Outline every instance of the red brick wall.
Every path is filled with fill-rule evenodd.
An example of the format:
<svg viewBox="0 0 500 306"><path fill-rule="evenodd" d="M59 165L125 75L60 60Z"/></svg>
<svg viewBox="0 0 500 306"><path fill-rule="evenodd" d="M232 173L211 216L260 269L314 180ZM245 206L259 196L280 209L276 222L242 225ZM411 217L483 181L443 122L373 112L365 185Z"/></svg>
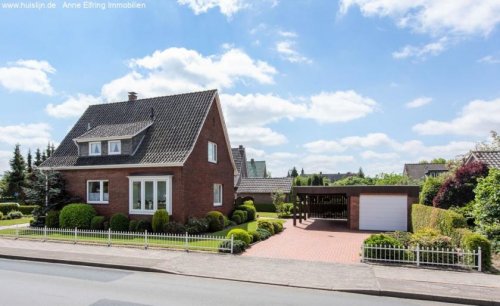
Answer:
<svg viewBox="0 0 500 306"><path fill-rule="evenodd" d="M359 196L350 196L349 199L349 228L352 230L359 230Z"/></svg>
<svg viewBox="0 0 500 306"><path fill-rule="evenodd" d="M249 196L253 198L254 198L254 202L257 204L273 204L271 194L266 194L248 193L238 193L237 195L240 197L244 197Z"/></svg>

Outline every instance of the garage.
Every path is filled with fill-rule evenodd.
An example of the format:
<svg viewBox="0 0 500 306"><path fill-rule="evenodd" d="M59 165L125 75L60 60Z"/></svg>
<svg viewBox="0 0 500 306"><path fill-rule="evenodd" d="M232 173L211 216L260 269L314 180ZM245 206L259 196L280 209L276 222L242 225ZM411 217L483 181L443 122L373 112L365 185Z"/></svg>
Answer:
<svg viewBox="0 0 500 306"><path fill-rule="evenodd" d="M408 227L407 223L408 213L408 198L406 194L402 195L371 195L361 194L359 204L359 230L393 231L397 230L406 231Z"/></svg>

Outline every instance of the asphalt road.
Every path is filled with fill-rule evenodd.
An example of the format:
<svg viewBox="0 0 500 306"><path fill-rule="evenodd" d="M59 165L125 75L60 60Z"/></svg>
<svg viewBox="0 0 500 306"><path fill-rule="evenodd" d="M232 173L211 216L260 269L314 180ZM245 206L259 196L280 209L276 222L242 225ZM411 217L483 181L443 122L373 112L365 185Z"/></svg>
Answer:
<svg viewBox="0 0 500 306"><path fill-rule="evenodd" d="M27 305L31 306L50 305L114 305L127 306L160 305L250 305L254 306L281 305L354 305L358 306L367 305L371 306L382 305L451 305L439 303L344 293L266 285L164 274L141 272L46 263L0 259L0 305Z"/></svg>

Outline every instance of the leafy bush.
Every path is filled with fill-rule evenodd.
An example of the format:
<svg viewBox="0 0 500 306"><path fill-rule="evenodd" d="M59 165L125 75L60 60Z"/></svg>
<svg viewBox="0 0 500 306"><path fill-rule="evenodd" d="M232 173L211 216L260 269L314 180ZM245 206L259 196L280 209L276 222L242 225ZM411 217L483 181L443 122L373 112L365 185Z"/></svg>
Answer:
<svg viewBox="0 0 500 306"><path fill-rule="evenodd" d="M482 261L482 267L485 271L491 267L491 243L487 238L482 235L475 233L466 233L462 238L461 242L462 248L469 250L478 250L479 247L481 247Z"/></svg>
<svg viewBox="0 0 500 306"><path fill-rule="evenodd" d="M397 240L393 237L383 234L373 234L364 240L364 244L367 245L392 246L397 247L402 247L403 245Z"/></svg>
<svg viewBox="0 0 500 306"><path fill-rule="evenodd" d="M273 221L270 223L272 223L274 231L275 234L279 233L283 231L283 224L281 222L277 221Z"/></svg>
<svg viewBox="0 0 500 306"><path fill-rule="evenodd" d="M254 221L256 218L256 214L257 212L254 206L252 205L242 205L235 208L238 210L246 211L247 215L246 221Z"/></svg>
<svg viewBox="0 0 500 306"><path fill-rule="evenodd" d="M72 228L89 229L93 217L96 216L96 212L93 206L86 204L75 203L73 204L68 204L61 210L59 218L59 224L61 228Z"/></svg>
<svg viewBox="0 0 500 306"><path fill-rule="evenodd" d="M208 221L209 226L208 229L210 232L214 232L222 230L224 227L224 216L221 212L217 211L211 211L207 213L206 218Z"/></svg>
<svg viewBox="0 0 500 306"><path fill-rule="evenodd" d="M254 206L258 212L276 212L276 207L271 203L255 203Z"/></svg>
<svg viewBox="0 0 500 306"><path fill-rule="evenodd" d="M125 214L121 213L117 213L113 215L112 216L110 220L110 224L109 224L112 231L128 231L129 229L129 220L127 216Z"/></svg>
<svg viewBox="0 0 500 306"><path fill-rule="evenodd" d="M231 221L232 221L237 224L237 225L242 223L242 216L239 214L233 214L231 217Z"/></svg>
<svg viewBox="0 0 500 306"><path fill-rule="evenodd" d="M403 246L400 242L393 237L383 234L372 234L364 241L364 245L373 246L384 246L389 249L378 249L364 248L364 256L370 258L370 257L390 259L402 259L409 255L403 251L392 250L389 248L399 248Z"/></svg>
<svg viewBox="0 0 500 306"><path fill-rule="evenodd" d="M232 215L231 220L238 224L240 224L246 222L247 215L246 211L240 210L235 210Z"/></svg>
<svg viewBox="0 0 500 306"><path fill-rule="evenodd" d="M398 241L404 246L408 246L410 243L412 235L413 234L409 232L399 231L395 231L393 232L389 232L383 233L386 235L390 237L394 238Z"/></svg>
<svg viewBox="0 0 500 306"><path fill-rule="evenodd" d="M0 212L1 212L5 215L7 215L10 211L15 210L19 210L20 205L16 203L1 203L0 206Z"/></svg>
<svg viewBox="0 0 500 306"><path fill-rule="evenodd" d="M149 232L153 231L152 230L152 226L150 221L142 219L138 221L136 231L139 232L145 232L146 230Z"/></svg>
<svg viewBox="0 0 500 306"><path fill-rule="evenodd" d="M428 206L432 206L433 204L433 200L439 191L445 179L445 175L441 175L436 177L428 176L427 176L422 186L422 189L419 198L419 204L427 205Z"/></svg>
<svg viewBox="0 0 500 306"><path fill-rule="evenodd" d="M165 233L176 234L182 234L186 233L186 229L185 226L180 223L173 221L166 224L165 223L164 231Z"/></svg>
<svg viewBox="0 0 500 306"><path fill-rule="evenodd" d="M59 219L60 211L55 210L51 210L46 214L45 221L45 226L49 228L59 228Z"/></svg>
<svg viewBox="0 0 500 306"><path fill-rule="evenodd" d="M23 215L20 211L12 210L14 211L10 211L7 215L7 219L19 219L23 217Z"/></svg>
<svg viewBox="0 0 500 306"><path fill-rule="evenodd" d="M130 220L129 225L129 229L127 229L131 232L137 232L137 230L138 220Z"/></svg>
<svg viewBox="0 0 500 306"><path fill-rule="evenodd" d="M474 162L462 166L458 168L454 175L446 179L433 201L433 206L440 208L447 209L453 206L461 207L473 200L475 196L473 191L477 184L478 179L484 177L488 174L488 169L485 164L478 162Z"/></svg>
<svg viewBox="0 0 500 306"><path fill-rule="evenodd" d="M243 205L254 206L254 201L250 200L247 200L243 202Z"/></svg>
<svg viewBox="0 0 500 306"><path fill-rule="evenodd" d="M152 220L152 228L153 232L159 233L164 231L165 223L166 225L169 221L169 217L168 212L164 209L158 209L154 214Z"/></svg>
<svg viewBox="0 0 500 306"><path fill-rule="evenodd" d="M263 228L257 228L256 232L260 235L260 239L263 240L265 240L272 236L272 234L267 230Z"/></svg>
<svg viewBox="0 0 500 306"><path fill-rule="evenodd" d="M106 219L104 216L96 216L91 219L91 223L90 228L94 230L104 230L104 223Z"/></svg>
<svg viewBox="0 0 500 306"><path fill-rule="evenodd" d="M476 222L481 229L495 224L499 227L500 217L500 169L491 169L487 177L479 179L476 188L474 189L475 197L473 208L473 214L475 217Z"/></svg>
<svg viewBox="0 0 500 306"><path fill-rule="evenodd" d="M500 222L499 222L481 227L480 231L489 239L492 245L492 250L496 253L500 253Z"/></svg>
<svg viewBox="0 0 500 306"><path fill-rule="evenodd" d="M226 216L224 216L224 228L226 228L230 226L231 226L231 220Z"/></svg>
<svg viewBox="0 0 500 306"><path fill-rule="evenodd" d="M451 237L445 236L441 234L438 230L428 228L426 229L422 229L418 231L412 235L410 243L413 245L418 245L425 248L454 248L453 242Z"/></svg>
<svg viewBox="0 0 500 306"><path fill-rule="evenodd" d="M245 250L247 246L245 243L245 242L238 240L234 240L233 243L233 254L237 254L241 253ZM219 252L224 253L230 253L231 243L231 241L222 241L219 247Z"/></svg>
<svg viewBox="0 0 500 306"><path fill-rule="evenodd" d="M275 234L274 227L273 223L271 221L265 220L259 220L257 224L257 227L260 228L267 230L271 235L273 235Z"/></svg>
<svg viewBox="0 0 500 306"><path fill-rule="evenodd" d="M25 215L31 215L33 214L33 210L39 207L39 205L20 205L17 210L24 214Z"/></svg>
<svg viewBox="0 0 500 306"><path fill-rule="evenodd" d="M208 220L205 218L199 218L191 217L186 224L186 231L190 234L198 234L207 232L209 227Z"/></svg>
<svg viewBox="0 0 500 306"><path fill-rule="evenodd" d="M461 215L453 211L436 208L414 203L412 206L411 218L412 224L412 231L416 232L422 229L429 228L437 229L441 233L447 236L453 236L453 231L458 228L464 228L467 224L465 218Z"/></svg>
<svg viewBox="0 0 500 306"><path fill-rule="evenodd" d="M234 238L234 240L238 240L242 241L247 245L249 245L252 241L252 236L246 231L242 229L232 229L227 233L226 237L230 239L232 235Z"/></svg>
<svg viewBox="0 0 500 306"><path fill-rule="evenodd" d="M260 231L259 233L256 229L255 231L248 231L248 232L252 237L253 238L252 241L255 242L259 241L261 240L261 236Z"/></svg>

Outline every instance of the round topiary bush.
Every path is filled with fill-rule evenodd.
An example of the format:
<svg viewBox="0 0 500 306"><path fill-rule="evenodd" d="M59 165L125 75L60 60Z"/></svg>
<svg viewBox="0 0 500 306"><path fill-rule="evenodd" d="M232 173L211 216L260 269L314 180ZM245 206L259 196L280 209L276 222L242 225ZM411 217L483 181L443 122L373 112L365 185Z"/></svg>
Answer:
<svg viewBox="0 0 500 306"><path fill-rule="evenodd" d="M254 242L260 241L261 240L261 236L260 232L256 231L251 231L247 232L252 236L253 239L251 240Z"/></svg>
<svg viewBox="0 0 500 306"><path fill-rule="evenodd" d="M242 229L231 229L233 230L229 231L226 237L230 239L232 235L234 238L234 240L239 240L245 242L246 245L249 245L252 241L253 238L252 237L248 232Z"/></svg>
<svg viewBox="0 0 500 306"><path fill-rule="evenodd" d="M137 232L137 230L138 220L130 220L129 225L129 231L132 232Z"/></svg>
<svg viewBox="0 0 500 306"><path fill-rule="evenodd" d="M154 213L152 221L152 228L153 232L160 233L158 232L163 232L164 230L165 225L169 222L169 217L168 212L164 209L159 209Z"/></svg>
<svg viewBox="0 0 500 306"><path fill-rule="evenodd" d="M112 216L110 220L110 229L113 231L128 231L129 229L129 220L127 216L125 214L121 213L117 213L113 215Z"/></svg>
<svg viewBox="0 0 500 306"><path fill-rule="evenodd" d="M283 224L281 222L277 221L273 221L270 223L272 223L274 231L275 234L279 233L283 231Z"/></svg>
<svg viewBox="0 0 500 306"><path fill-rule="evenodd" d="M252 205L242 205L237 207L236 209L245 211L247 214L247 220L245 221L254 221L256 218L257 212L252 202Z"/></svg>
<svg viewBox="0 0 500 306"><path fill-rule="evenodd" d="M47 212L47 214L45 220L45 226L49 228L59 228L59 219L60 211L54 210Z"/></svg>
<svg viewBox="0 0 500 306"><path fill-rule="evenodd" d="M76 203L65 206L61 211L59 217L59 224L61 228L70 228L89 229L93 217L96 216L96 212L93 206L87 204Z"/></svg>
<svg viewBox="0 0 500 306"><path fill-rule="evenodd" d="M272 235L274 235L275 234L274 227L273 223L270 221L265 220L262 220L258 221L258 228L261 228L266 230Z"/></svg>
<svg viewBox="0 0 500 306"><path fill-rule="evenodd" d="M233 214L231 217L231 221L235 222L237 224L241 224L242 222L242 220L241 215L237 214Z"/></svg>
<svg viewBox="0 0 500 306"><path fill-rule="evenodd" d="M224 227L224 216L221 212L217 211L211 211L207 213L206 217L209 226L208 229L210 232L214 232L222 230Z"/></svg>
<svg viewBox="0 0 500 306"><path fill-rule="evenodd" d="M151 222L150 222L147 220L139 220L136 227L136 231L139 232L145 232L146 230L149 232L153 231L152 230Z"/></svg>
<svg viewBox="0 0 500 306"><path fill-rule="evenodd" d="M94 230L104 230L104 223L106 219L104 216L96 216L91 219L91 224L90 228Z"/></svg>
<svg viewBox="0 0 500 306"><path fill-rule="evenodd" d="M257 228L256 232L260 235L260 240L265 240L272 236L272 235L268 230L261 228Z"/></svg>
<svg viewBox="0 0 500 306"><path fill-rule="evenodd" d="M242 241L238 240L234 240L233 243L233 254L237 254L241 253L246 249L247 245ZM231 241L224 241L220 243L219 248L219 252L224 253L230 253L231 251Z"/></svg>

